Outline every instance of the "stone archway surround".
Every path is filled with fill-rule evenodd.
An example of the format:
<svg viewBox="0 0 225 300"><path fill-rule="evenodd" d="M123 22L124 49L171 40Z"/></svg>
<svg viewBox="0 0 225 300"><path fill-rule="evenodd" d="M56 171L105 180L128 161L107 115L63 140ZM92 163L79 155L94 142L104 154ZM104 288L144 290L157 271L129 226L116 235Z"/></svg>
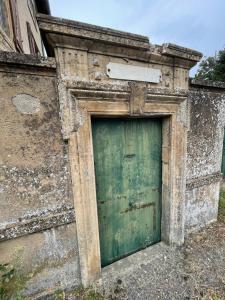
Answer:
<svg viewBox="0 0 225 300"><path fill-rule="evenodd" d="M161 117L163 121L162 171L162 214L161 231L162 241L171 244L182 244L184 239L184 212L186 137L186 125L184 121L184 108L187 97L174 95L159 95L156 91L148 89L145 84L138 83L134 84L136 88L127 85L119 86L117 90L115 85L105 85L101 87L82 83L74 83L67 91L68 98L70 103L69 105L75 126L75 131L70 134L69 141L69 152L76 219L80 263L82 282L85 287L100 277L101 269L96 193L93 154L91 116L120 117ZM132 90L140 91L132 93ZM136 105L134 108L134 101Z"/></svg>

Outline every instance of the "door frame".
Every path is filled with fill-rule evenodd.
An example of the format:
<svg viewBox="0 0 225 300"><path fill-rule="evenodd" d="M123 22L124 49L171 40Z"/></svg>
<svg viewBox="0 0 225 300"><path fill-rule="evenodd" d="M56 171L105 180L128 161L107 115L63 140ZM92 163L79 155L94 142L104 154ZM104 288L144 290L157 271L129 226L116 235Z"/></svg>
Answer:
<svg viewBox="0 0 225 300"><path fill-rule="evenodd" d="M81 277L82 285L87 286L100 277L101 273L101 262L97 207L93 150L91 120L92 116L114 117L132 117L151 118L158 117L162 118L162 204L161 227L161 240L169 244L182 244L184 240L184 225L185 175L187 131L186 116L186 95L173 94L171 95L162 95L157 91L149 89L143 84L141 88L145 93L132 94L132 89L126 86L117 86L110 84L102 86L100 90L91 84L88 88L86 83L82 88L82 83L73 83L67 91L67 118L64 122L64 130L70 131L69 136L69 159L70 163L78 243Z"/></svg>

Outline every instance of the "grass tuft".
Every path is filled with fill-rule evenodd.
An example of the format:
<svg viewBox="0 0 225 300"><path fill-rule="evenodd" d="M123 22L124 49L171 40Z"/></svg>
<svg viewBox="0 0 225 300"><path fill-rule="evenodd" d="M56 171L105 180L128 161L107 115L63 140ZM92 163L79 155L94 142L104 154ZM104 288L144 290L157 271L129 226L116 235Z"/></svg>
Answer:
<svg viewBox="0 0 225 300"><path fill-rule="evenodd" d="M225 221L225 190L223 187L220 191L219 207L218 216L218 217L220 221Z"/></svg>

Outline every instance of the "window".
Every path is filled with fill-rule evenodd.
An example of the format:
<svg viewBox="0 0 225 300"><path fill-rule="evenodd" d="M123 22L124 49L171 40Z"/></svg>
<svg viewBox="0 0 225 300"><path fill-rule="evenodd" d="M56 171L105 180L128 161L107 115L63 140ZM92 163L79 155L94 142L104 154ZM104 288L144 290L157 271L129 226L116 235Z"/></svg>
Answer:
<svg viewBox="0 0 225 300"><path fill-rule="evenodd" d="M36 7L34 2L32 1L34 0L27 0L27 4L32 18L33 20L34 25L37 31L37 27L36 12Z"/></svg>
<svg viewBox="0 0 225 300"><path fill-rule="evenodd" d="M4 32L5 32L7 36L10 36L9 19L7 7L6 2L5 0L0 0L0 26Z"/></svg>
<svg viewBox="0 0 225 300"><path fill-rule="evenodd" d="M17 0L10 0L10 4L12 19L13 27L14 37L14 41L16 48L19 52L23 52L22 41L20 28L19 17L18 13Z"/></svg>
<svg viewBox="0 0 225 300"><path fill-rule="evenodd" d="M30 50L30 54L37 55L41 54L40 53L34 38L31 30L30 23L28 22L26 22L27 26L27 31L29 43Z"/></svg>

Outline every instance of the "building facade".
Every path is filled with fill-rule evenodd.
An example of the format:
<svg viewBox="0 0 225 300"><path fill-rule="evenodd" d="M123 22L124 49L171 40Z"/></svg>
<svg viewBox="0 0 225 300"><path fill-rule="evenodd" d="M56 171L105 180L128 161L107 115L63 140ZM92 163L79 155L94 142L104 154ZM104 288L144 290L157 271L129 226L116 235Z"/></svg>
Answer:
<svg viewBox="0 0 225 300"><path fill-rule="evenodd" d="M49 4L48 1L20 0L1 0L0 5L0 50L5 51L16 51L20 53L30 54L35 55L44 55L44 50L39 28L36 17L37 12L50 14Z"/></svg>

